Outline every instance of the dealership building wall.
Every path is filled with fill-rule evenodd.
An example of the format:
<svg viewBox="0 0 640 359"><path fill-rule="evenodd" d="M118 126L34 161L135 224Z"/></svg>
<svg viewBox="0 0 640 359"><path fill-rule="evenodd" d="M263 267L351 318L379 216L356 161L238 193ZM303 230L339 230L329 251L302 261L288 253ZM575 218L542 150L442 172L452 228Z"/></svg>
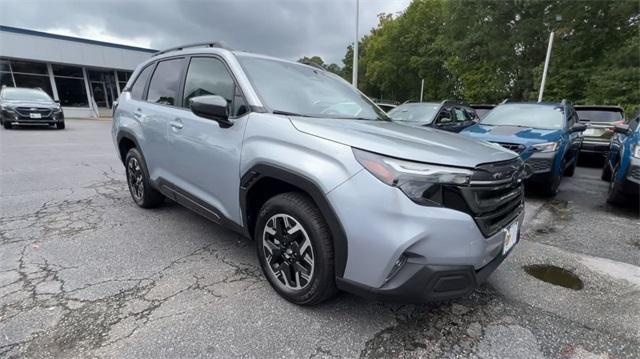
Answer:
<svg viewBox="0 0 640 359"><path fill-rule="evenodd" d="M66 117L78 117L82 118L110 116L112 107L136 66L150 57L156 50L116 44L47 33L5 26L0 26L0 86L13 86L35 88L40 88L45 91L53 98L60 101Z"/></svg>

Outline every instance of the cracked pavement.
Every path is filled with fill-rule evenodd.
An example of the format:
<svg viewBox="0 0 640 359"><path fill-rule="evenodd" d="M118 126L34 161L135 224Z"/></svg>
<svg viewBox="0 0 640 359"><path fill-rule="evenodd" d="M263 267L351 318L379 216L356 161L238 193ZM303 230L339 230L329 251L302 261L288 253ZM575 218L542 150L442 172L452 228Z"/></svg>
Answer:
<svg viewBox="0 0 640 359"><path fill-rule="evenodd" d="M565 178L559 195L552 201L528 195L524 238L484 286L466 299L422 305L405 305L375 302L343 293L319 307L301 308L284 301L267 285L257 264L253 243L208 221L172 202L154 210L141 210L131 201L124 179L124 171L111 142L109 121L67 120L68 130L25 129L0 132L0 357L7 358L123 358L245 357L346 358L365 357L438 358L474 357L491 358L640 358L640 235L637 208L613 208L604 204L606 184L599 180L599 169L579 167L574 178ZM521 267L528 264L552 264L573 271L582 279L585 289L577 291L549 284L527 275Z"/></svg>

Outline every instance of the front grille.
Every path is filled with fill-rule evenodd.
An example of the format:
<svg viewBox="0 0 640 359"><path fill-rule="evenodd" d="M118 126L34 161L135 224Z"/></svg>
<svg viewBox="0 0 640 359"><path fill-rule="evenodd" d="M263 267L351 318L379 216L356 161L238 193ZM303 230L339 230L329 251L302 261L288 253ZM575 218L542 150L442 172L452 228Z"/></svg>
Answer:
<svg viewBox="0 0 640 359"><path fill-rule="evenodd" d="M519 158L509 161L486 164L476 167L470 186L446 186L443 190L443 206L470 214L485 237L490 237L512 222L524 208L524 188L522 181L524 174L524 162Z"/></svg>
<svg viewBox="0 0 640 359"><path fill-rule="evenodd" d="M637 180L640 180L640 167L638 166L632 166L631 169L630 173L631 177Z"/></svg>
<svg viewBox="0 0 640 359"><path fill-rule="evenodd" d="M494 142L505 148L515 152L517 153L521 153L526 148L524 145L518 144L510 143Z"/></svg>
<svg viewBox="0 0 640 359"><path fill-rule="evenodd" d="M41 114L42 117L49 117L51 114L52 110L47 108L43 108L21 107L16 107L16 112L21 116L29 117L31 113L37 113Z"/></svg>
<svg viewBox="0 0 640 359"><path fill-rule="evenodd" d="M533 173L537 173L548 172L551 170L552 166L552 159L538 158L530 158L526 161L526 165L530 167Z"/></svg>

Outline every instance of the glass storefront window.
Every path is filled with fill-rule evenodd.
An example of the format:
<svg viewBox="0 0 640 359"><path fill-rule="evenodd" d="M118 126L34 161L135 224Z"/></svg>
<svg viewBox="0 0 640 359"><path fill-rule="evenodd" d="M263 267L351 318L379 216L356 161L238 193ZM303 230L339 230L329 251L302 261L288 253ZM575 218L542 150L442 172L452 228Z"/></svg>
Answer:
<svg viewBox="0 0 640 359"><path fill-rule="evenodd" d="M128 71L117 71L119 88L121 92L123 91L126 85L132 74L132 72Z"/></svg>
<svg viewBox="0 0 640 359"><path fill-rule="evenodd" d="M38 74L43 75L48 75L47 67L45 63L32 62L11 60L11 64L12 70L15 73Z"/></svg>
<svg viewBox="0 0 640 359"><path fill-rule="evenodd" d="M83 74L82 69L81 67L70 66L56 65L52 65L54 76L61 76L79 78L84 78Z"/></svg>
<svg viewBox="0 0 640 359"><path fill-rule="evenodd" d="M25 74L19 73L14 73L15 84L17 87L34 88L39 88L46 92L49 96L53 98L53 92L51 86L50 80L48 76L36 75Z"/></svg>
<svg viewBox="0 0 640 359"><path fill-rule="evenodd" d="M88 107L88 100L84 80L83 78L56 77L55 76L55 81L61 105L68 107Z"/></svg>
<svg viewBox="0 0 640 359"><path fill-rule="evenodd" d="M13 87L14 85L11 73L7 72L0 72L0 88L3 86Z"/></svg>

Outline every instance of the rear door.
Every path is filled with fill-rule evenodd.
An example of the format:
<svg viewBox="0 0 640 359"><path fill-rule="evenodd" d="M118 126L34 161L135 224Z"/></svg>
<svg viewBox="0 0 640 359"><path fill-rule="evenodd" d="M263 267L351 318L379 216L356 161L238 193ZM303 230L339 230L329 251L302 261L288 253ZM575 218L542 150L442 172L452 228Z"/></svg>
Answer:
<svg viewBox="0 0 640 359"><path fill-rule="evenodd" d="M582 132L572 132L571 130L574 124L578 123L579 119L577 114L575 110L571 107L568 118L567 127L567 135L569 138L569 157L567 162L567 166L573 161L577 160L577 158L583 138Z"/></svg>
<svg viewBox="0 0 640 359"><path fill-rule="evenodd" d="M166 133L169 123L181 113L179 91L181 84L186 61L184 57L178 57L159 61L152 75L149 83L145 102L140 105L141 120L144 124L144 141L146 145L144 155L152 180L178 181L178 177L170 156L172 150L167 142Z"/></svg>

